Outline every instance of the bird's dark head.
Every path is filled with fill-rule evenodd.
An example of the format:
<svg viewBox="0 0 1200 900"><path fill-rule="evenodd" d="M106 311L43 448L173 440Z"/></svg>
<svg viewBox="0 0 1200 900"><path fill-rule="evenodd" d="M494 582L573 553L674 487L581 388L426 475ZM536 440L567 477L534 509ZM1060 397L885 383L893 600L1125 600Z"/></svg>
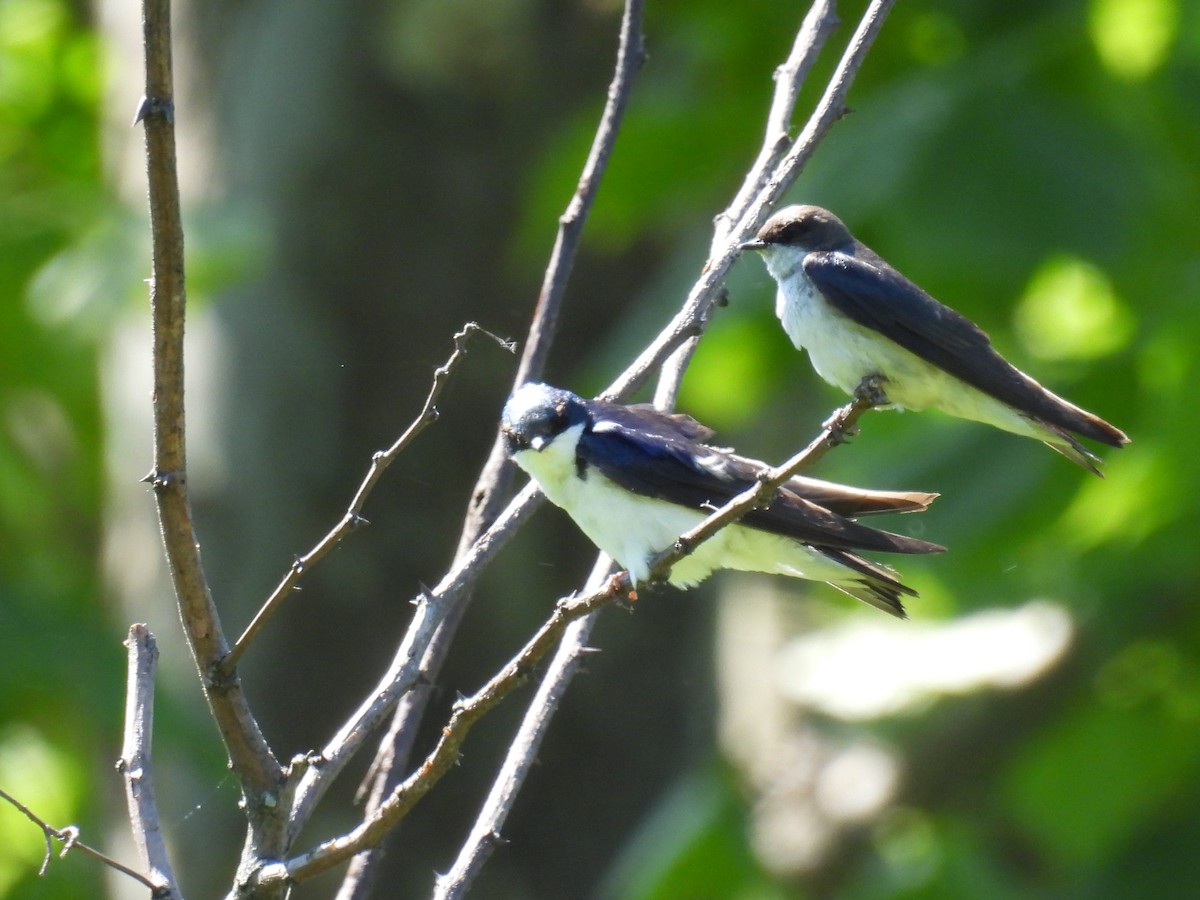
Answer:
<svg viewBox="0 0 1200 900"><path fill-rule="evenodd" d="M510 455L525 450L541 451L556 437L573 426L586 423L590 418L585 401L577 395L565 390L530 381L518 388L507 401L501 417L501 428Z"/></svg>
<svg viewBox="0 0 1200 900"><path fill-rule="evenodd" d="M793 205L780 210L766 221L755 238L742 244L743 249L766 250L788 247L808 253L818 251L836 250L854 246L854 238L842 221L828 210L813 205Z"/></svg>

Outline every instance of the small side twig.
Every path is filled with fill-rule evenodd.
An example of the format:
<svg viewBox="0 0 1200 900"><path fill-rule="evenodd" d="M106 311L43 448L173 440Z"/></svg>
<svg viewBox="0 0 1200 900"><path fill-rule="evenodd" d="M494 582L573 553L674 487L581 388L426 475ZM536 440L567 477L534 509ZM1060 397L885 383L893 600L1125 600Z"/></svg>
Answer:
<svg viewBox="0 0 1200 900"><path fill-rule="evenodd" d="M52 826L31 810L4 790L0 788L0 798L14 807L41 829L45 838L46 850L38 875L44 877L53 854L53 841L57 840L64 845L58 856L63 857L71 850L76 850L125 875L134 879L150 889L153 899L158 900L172 895L159 892L163 889L146 875L119 862L80 840L78 826L70 825L60 829Z"/></svg>
<svg viewBox="0 0 1200 900"><path fill-rule="evenodd" d="M366 523L362 511L368 497L392 462L410 445L415 438L439 417L437 403L457 365L467 352L467 344L473 335L482 334L509 351L514 349L512 344L473 322L468 322L453 338L453 351L444 363L435 370L432 383L420 413L390 447L374 454L367 472L343 516L333 528L307 553L297 558L218 667L218 677L226 677L233 671L241 657L263 627L283 603L297 588L302 576L323 559L351 532Z"/></svg>
<svg viewBox="0 0 1200 900"><path fill-rule="evenodd" d="M142 623L131 626L126 645L128 649L128 667L124 739L121 757L117 766L125 782L127 802L134 840L154 888L154 896L176 900L180 897L159 822L151 765L154 689L158 650L154 636Z"/></svg>
<svg viewBox="0 0 1200 900"><path fill-rule="evenodd" d="M739 494L692 529L679 537L673 545L656 555L651 562L651 579L666 580L672 567L701 544L763 503L794 475L815 463L834 447L844 443L847 435L852 434L857 421L865 412L877 406L875 399L860 393L852 402L836 410L823 424L823 431L804 448L780 465L764 472L755 485Z"/></svg>

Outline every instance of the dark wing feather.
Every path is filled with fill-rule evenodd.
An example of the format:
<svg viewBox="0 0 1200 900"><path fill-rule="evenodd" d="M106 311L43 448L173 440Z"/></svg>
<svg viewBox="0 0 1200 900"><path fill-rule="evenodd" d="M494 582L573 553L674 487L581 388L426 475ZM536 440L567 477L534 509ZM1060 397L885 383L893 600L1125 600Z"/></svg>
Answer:
<svg viewBox="0 0 1200 900"><path fill-rule="evenodd" d="M639 403L615 408L626 411L630 426L639 425L653 429L676 433L688 440L700 442L707 442L715 436L716 432L685 413L668 413L657 409L650 404Z"/></svg>
<svg viewBox="0 0 1200 900"><path fill-rule="evenodd" d="M712 511L756 483L756 476L763 467L687 439L682 433L643 428L648 421L645 410L634 410L630 415L623 407L608 406L593 411L593 426L582 435L577 452L584 468L594 467L616 484L635 493L705 512ZM816 545L851 550L862 549L906 553L940 552L941 546L860 525L806 500L788 487L782 488L768 509L754 509L741 520L746 525Z"/></svg>
<svg viewBox="0 0 1200 900"><path fill-rule="evenodd" d="M830 304L854 321L880 333L911 352L979 390L1028 415L1116 447L1128 442L1124 434L1108 423L1056 397L1004 359L992 346L987 334L964 316L934 299L868 250L869 258L865 260L837 250L809 254L804 261L804 271Z"/></svg>

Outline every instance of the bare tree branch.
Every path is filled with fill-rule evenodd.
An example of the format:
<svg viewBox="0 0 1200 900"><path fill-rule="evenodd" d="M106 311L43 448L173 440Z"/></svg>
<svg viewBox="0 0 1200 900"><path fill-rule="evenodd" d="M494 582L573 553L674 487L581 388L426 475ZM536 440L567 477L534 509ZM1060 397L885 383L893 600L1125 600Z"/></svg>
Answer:
<svg viewBox="0 0 1200 900"><path fill-rule="evenodd" d="M289 840L293 839L312 814L313 808L330 784L379 725L401 696L426 675L421 668L422 653L450 608L453 600L472 585L479 572L536 509L533 499L538 491L528 484L512 501L492 526L481 536L433 589L413 599L417 612L389 668L358 709L302 772L291 775L300 779L295 791L296 801L289 820Z"/></svg>
<svg viewBox="0 0 1200 900"><path fill-rule="evenodd" d="M513 350L512 344L470 321L453 338L454 350L443 365L434 370L434 377L422 409L416 418L390 447L374 454L367 472L342 518L309 552L297 559L244 631L229 654L219 665L219 676L226 677L232 673L242 654L285 599L296 590L302 576L332 551L348 534L367 522L361 514L366 500L386 470L420 433L439 418L437 403L455 367L465 355L470 337L477 333L485 335L506 349Z"/></svg>
<svg viewBox="0 0 1200 900"><path fill-rule="evenodd" d="M895 0L874 0L864 14L812 116L793 145L780 161L718 250L713 253L680 311L641 354L601 396L606 400L624 400L650 377L683 342L703 332L729 270L740 253L738 245L761 226L772 208L797 177L819 142L846 110L845 101L850 87Z"/></svg>
<svg viewBox="0 0 1200 900"><path fill-rule="evenodd" d="M520 726L471 831L451 869L438 878L433 896L438 900L448 900L464 896L499 840L501 827L506 820L519 789L533 764L546 731L584 652L599 611L598 609L570 623ZM585 593L592 593L603 588L609 579L612 563L606 555L600 554L585 587Z"/></svg>
<svg viewBox="0 0 1200 900"><path fill-rule="evenodd" d="M154 896L179 900L180 895L160 827L151 764L155 672L158 658L158 648L153 634L142 623L131 626L126 645L128 649L128 667L124 740L118 767L125 781L127 802L134 840L154 891Z"/></svg>
<svg viewBox="0 0 1200 900"><path fill-rule="evenodd" d="M146 875L126 866L80 840L78 827L73 825L59 829L52 826L31 810L4 790L0 788L0 798L13 806L42 830L46 843L46 851L38 873L42 877L46 872L53 853L53 839L61 842L63 847L59 854L60 858L72 850L77 850L111 868L136 880L149 888L155 900L173 896L167 893L161 893L163 887L157 884Z"/></svg>
<svg viewBox="0 0 1200 900"><path fill-rule="evenodd" d="M645 58L642 24L644 0L627 0L622 17L615 67L601 118L576 189L559 221L559 225L513 387L540 376L556 332L557 321L585 223L613 149L632 91L633 81ZM429 698L429 685L437 676L471 597L466 590L451 601L451 607L424 652L420 667L429 681L405 693L395 713L393 724L382 742L371 771L366 813L370 816L399 781ZM488 457L473 488L455 559L466 554L485 526L494 519L509 488L512 470L502 437L498 430ZM377 847L353 862L338 893L339 900L358 900L366 895L381 852Z"/></svg>
<svg viewBox="0 0 1200 900"><path fill-rule="evenodd" d="M265 865L241 888L248 890L303 881L330 869L362 850L378 843L457 762L460 748L473 726L510 693L528 679L536 666L556 645L568 625L608 603L627 589L627 582L613 577L603 587L584 596L559 600L551 616L510 662L475 694L458 702L437 744L419 768L393 791L376 812L347 834L324 842L311 850L284 862Z"/></svg>
<svg viewBox="0 0 1200 900"><path fill-rule="evenodd" d="M215 681L210 676L229 651L200 558L199 545L193 524L187 482L185 433L183 340L186 305L183 231L176 163L169 0L145 0L143 8L146 92L136 118L145 125L153 258L151 288L154 370L154 467L147 479L153 486L168 564L183 624L208 703L244 795L253 828L272 803L283 774L251 711L237 677Z"/></svg>

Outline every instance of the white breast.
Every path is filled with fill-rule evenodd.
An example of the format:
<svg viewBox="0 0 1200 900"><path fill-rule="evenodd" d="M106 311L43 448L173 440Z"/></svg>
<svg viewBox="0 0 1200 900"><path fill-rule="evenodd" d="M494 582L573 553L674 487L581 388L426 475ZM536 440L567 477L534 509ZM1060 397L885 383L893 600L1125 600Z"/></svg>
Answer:
<svg viewBox="0 0 1200 900"><path fill-rule="evenodd" d="M575 449L583 429L581 425L566 431L540 452L529 450L518 452L513 459L538 482L547 498L570 514L582 531L602 550L628 569L633 581L645 580L649 573L647 562L651 556L672 545L677 538L704 518L700 512L646 498L620 488L593 467L580 479L575 462ZM711 566L692 580L701 580L711 570Z"/></svg>

